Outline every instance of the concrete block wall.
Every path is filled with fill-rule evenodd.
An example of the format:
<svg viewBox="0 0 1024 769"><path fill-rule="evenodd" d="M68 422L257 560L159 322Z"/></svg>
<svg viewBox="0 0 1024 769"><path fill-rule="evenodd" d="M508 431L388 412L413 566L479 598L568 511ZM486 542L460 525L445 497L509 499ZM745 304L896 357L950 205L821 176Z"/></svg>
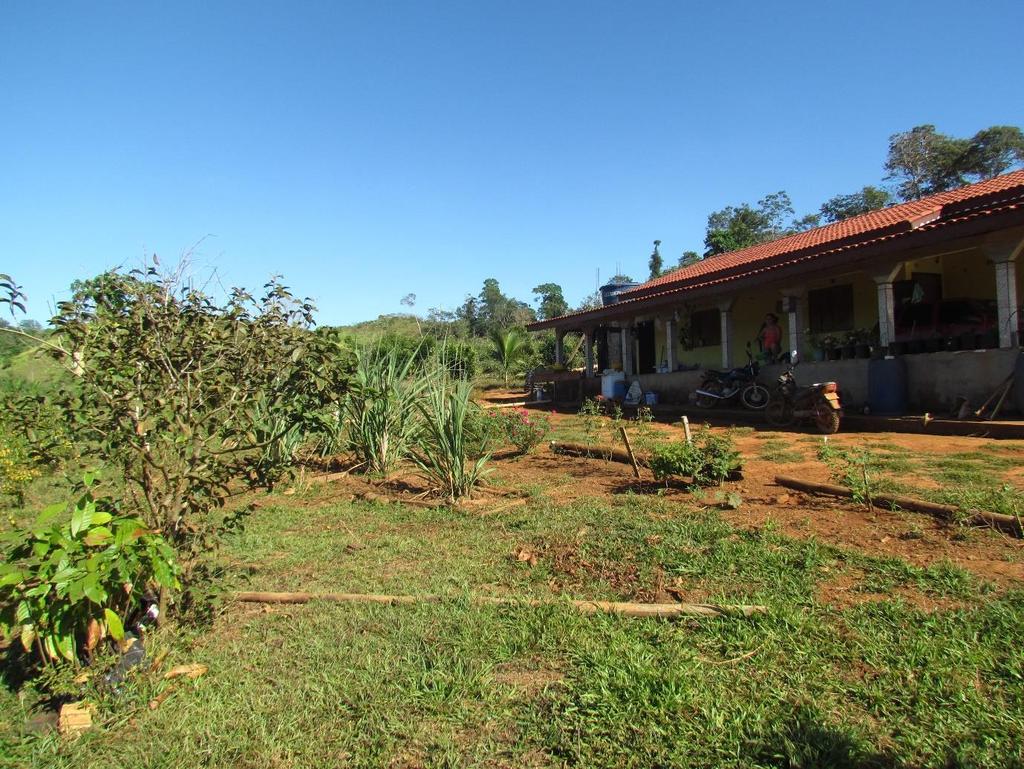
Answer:
<svg viewBox="0 0 1024 769"><path fill-rule="evenodd" d="M942 413L952 408L958 396L966 397L976 408L982 404L1013 370L1020 352L1017 348L995 350L942 352L903 356L907 370L909 408L913 412L929 411ZM869 400L869 360L855 359L823 362L803 361L794 370L798 384L805 385L825 381L839 382L845 407L859 412ZM701 370L666 374L647 374L630 377L629 381L638 380L644 390L657 392L661 403L685 405L690 401L690 394L699 387L702 377ZM762 367L758 380L770 387L785 367L780 365ZM1020 415L1011 393L1004 404L1001 414L1009 417ZM600 378L591 380L588 389L593 395L600 391Z"/></svg>

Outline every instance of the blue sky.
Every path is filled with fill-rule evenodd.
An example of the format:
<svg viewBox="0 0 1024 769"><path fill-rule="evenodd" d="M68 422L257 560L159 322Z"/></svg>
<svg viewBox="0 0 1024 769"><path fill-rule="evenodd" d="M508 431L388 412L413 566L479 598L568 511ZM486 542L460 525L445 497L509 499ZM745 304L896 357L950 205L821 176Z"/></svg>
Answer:
<svg viewBox="0 0 1024 769"><path fill-rule="evenodd" d="M532 286L554 280L574 304L617 267L641 278L653 239L661 239L666 262L701 246L708 212L785 188L802 214L829 198L881 180L888 135L925 122L959 136L993 124L1024 125L1024 88L1019 41L1024 5L1019 2L838 3L668 2L177 2L171 3L3 3L0 13L0 270L14 274L30 297L30 315L43 320L72 281L117 265L137 266L148 252L170 262L201 240L192 259L199 274L215 268L224 284L254 286L280 272L297 293L316 298L322 323L346 323L402 310L400 298L416 292L418 309L456 306L488 277L498 278L505 292L529 300Z"/></svg>

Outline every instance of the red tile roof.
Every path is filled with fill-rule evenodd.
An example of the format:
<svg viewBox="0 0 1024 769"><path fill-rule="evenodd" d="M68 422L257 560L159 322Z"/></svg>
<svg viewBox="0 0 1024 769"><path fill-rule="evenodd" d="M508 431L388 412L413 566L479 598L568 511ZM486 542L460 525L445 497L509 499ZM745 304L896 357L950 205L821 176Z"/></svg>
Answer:
<svg viewBox="0 0 1024 769"><path fill-rule="evenodd" d="M971 185L893 206L740 250L704 259L623 292L619 304L574 313L529 325L530 330L552 327L562 320L606 315L624 304L632 306L651 298L664 296L692 288L707 286L833 253L888 240L914 232L930 230L1010 208L1019 208L1024 196L1024 169Z"/></svg>
<svg viewBox="0 0 1024 769"><path fill-rule="evenodd" d="M741 266L753 266L762 261L813 248L838 246L864 239L873 239L883 235L916 228L952 214L953 204L967 203L996 194L1024 187L1024 169L975 184L882 209L743 249L704 259L690 266L676 270L623 292L621 298L630 299L667 289L672 286Z"/></svg>

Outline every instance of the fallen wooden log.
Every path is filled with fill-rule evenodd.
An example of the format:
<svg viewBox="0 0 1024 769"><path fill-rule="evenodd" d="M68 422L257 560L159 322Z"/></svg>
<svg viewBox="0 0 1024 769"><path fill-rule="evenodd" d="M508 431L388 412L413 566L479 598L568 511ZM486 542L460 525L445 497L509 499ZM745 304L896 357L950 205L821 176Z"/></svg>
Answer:
<svg viewBox="0 0 1024 769"><path fill-rule="evenodd" d="M555 599L543 600L477 596L470 599L474 603L480 605L523 606L535 607L568 605L583 613L590 614L606 613L632 617L725 616L748 616L766 612L766 607L758 605L731 605L664 603L651 604L619 602L575 600L562 601ZM300 604L316 601L347 603L374 603L388 605L403 605L423 603L440 603L447 599L438 595L400 595L333 593L283 592L239 592L234 595L236 601L254 603L281 603Z"/></svg>
<svg viewBox="0 0 1024 769"><path fill-rule="evenodd" d="M632 465L633 461L625 451L604 447L591 447L579 444L552 442L550 444L550 449L553 453L570 456L590 457ZM637 464L641 466L647 466L646 459L636 456Z"/></svg>
<svg viewBox="0 0 1024 769"><path fill-rule="evenodd" d="M360 501L371 502L375 502L383 504L401 504L428 509L437 509L445 506L446 503L442 501L432 501L399 497L394 497L380 494L370 491L358 493L355 498Z"/></svg>
<svg viewBox="0 0 1024 769"><path fill-rule="evenodd" d="M992 527L1017 537L1024 536L1019 520L1013 516L983 511L972 511L965 516L958 508L948 505L940 504L898 495L875 493L871 498L873 505L882 509L897 508L925 513L950 522L961 520L972 525ZM853 498L853 492L846 487L830 484L807 481L787 476L776 476L775 480L776 484L796 490L845 498Z"/></svg>

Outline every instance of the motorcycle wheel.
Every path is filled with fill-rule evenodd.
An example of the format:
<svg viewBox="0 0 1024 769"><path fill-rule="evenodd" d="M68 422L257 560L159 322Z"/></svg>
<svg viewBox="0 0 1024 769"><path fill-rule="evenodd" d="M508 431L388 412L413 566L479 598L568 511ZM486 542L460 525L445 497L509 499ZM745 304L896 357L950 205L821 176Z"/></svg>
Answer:
<svg viewBox="0 0 1024 769"><path fill-rule="evenodd" d="M770 394L765 386L755 383L745 388L742 392L740 398L743 405L747 408L753 410L762 410L766 408L770 399Z"/></svg>
<svg viewBox="0 0 1024 769"><path fill-rule="evenodd" d="M775 426L787 426L793 423L793 418L792 409L787 401L780 399L770 400L765 409L765 416L768 422Z"/></svg>
<svg viewBox="0 0 1024 769"><path fill-rule="evenodd" d="M720 398L716 398L706 395L702 395L698 393L696 396L695 403L698 407L705 409L713 408L716 404L720 402ZM718 395L722 393L722 384L717 381L712 381L698 388Z"/></svg>
<svg viewBox="0 0 1024 769"><path fill-rule="evenodd" d="M840 412L825 404L819 404L814 407L814 420L817 427L822 434L834 434L838 431L840 424Z"/></svg>

